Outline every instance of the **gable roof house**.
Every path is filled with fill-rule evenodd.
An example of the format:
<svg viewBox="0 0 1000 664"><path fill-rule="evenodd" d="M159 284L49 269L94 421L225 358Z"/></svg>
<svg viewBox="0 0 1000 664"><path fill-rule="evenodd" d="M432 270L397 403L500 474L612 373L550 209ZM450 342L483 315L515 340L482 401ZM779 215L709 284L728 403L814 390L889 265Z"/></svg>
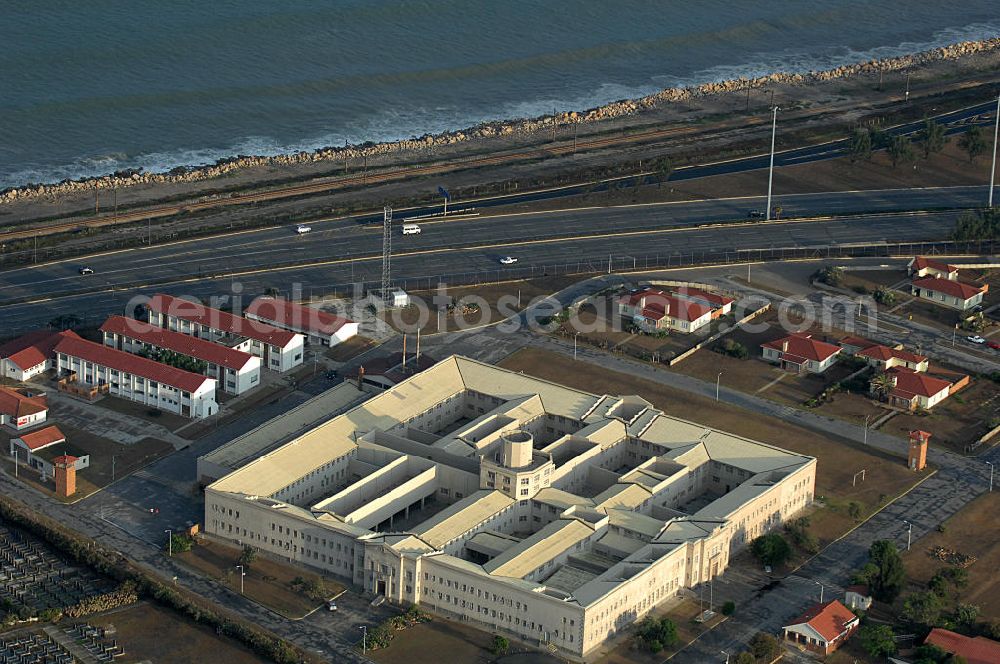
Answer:
<svg viewBox="0 0 1000 664"><path fill-rule="evenodd" d="M795 619L790 624L783 627L783 631L785 640L802 646L809 650L825 655L830 654L842 645L858 627L859 618L839 601L835 599L823 604L817 604Z"/></svg>
<svg viewBox="0 0 1000 664"><path fill-rule="evenodd" d="M856 352L855 356L863 358L871 366L883 372L895 367L904 367L917 372L926 372L929 367L929 361L927 357L907 351L901 347L894 348L878 344L868 347Z"/></svg>
<svg viewBox="0 0 1000 664"><path fill-rule="evenodd" d="M18 432L40 424L46 420L48 408L46 399L44 395L34 395L26 391L0 386L0 425L6 425Z"/></svg>
<svg viewBox="0 0 1000 664"><path fill-rule="evenodd" d="M926 638L924 643L935 645L948 653L963 657L968 664L995 664L1000 661L1000 643L982 636L969 637L941 628L933 628Z"/></svg>
<svg viewBox="0 0 1000 664"><path fill-rule="evenodd" d="M761 344L763 359L777 364L784 370L800 373L807 371L811 373L822 373L832 365L841 350L840 346L814 339L810 334L802 333L794 333L789 336Z"/></svg>
<svg viewBox="0 0 1000 664"><path fill-rule="evenodd" d="M893 386L887 397L890 405L908 410L914 410L918 408L929 409L947 398L952 391L953 384L949 381L924 374L905 367L893 367L886 372L893 382Z"/></svg>
<svg viewBox="0 0 1000 664"><path fill-rule="evenodd" d="M687 334L711 323L713 310L711 306L687 299L657 289L647 288L621 297L618 301L619 312L622 316L630 318L632 322L640 328L649 331L677 330Z"/></svg>
<svg viewBox="0 0 1000 664"><path fill-rule="evenodd" d="M988 292L989 284L984 284L979 286L967 284L959 281L932 277L913 280L911 286L913 295L946 306L964 311L982 303L984 295Z"/></svg>
<svg viewBox="0 0 1000 664"><path fill-rule="evenodd" d="M77 337L75 333L69 330L64 331L36 330L0 345L0 375L21 382L29 380L34 377L53 367L53 349L60 340L68 336Z"/></svg>
<svg viewBox="0 0 1000 664"><path fill-rule="evenodd" d="M305 335L307 341L320 343L325 346L335 346L358 334L359 324L352 320L325 312L321 310L281 298L262 296L253 301L243 313L246 318L265 322L280 328Z"/></svg>
<svg viewBox="0 0 1000 664"><path fill-rule="evenodd" d="M958 280L958 267L939 261L918 256L911 259L907 265L907 269L908 275L912 278L934 277L949 280Z"/></svg>

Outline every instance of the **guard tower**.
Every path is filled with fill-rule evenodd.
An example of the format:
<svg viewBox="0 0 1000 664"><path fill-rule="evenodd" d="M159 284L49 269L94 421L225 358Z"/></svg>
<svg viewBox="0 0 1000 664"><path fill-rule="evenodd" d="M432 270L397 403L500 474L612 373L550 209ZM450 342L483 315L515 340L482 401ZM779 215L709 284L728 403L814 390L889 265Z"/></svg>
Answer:
<svg viewBox="0 0 1000 664"><path fill-rule="evenodd" d="M516 430L504 434L501 438L503 444L502 465L507 468L514 469L521 469L530 466L532 462L533 438L529 432L521 430Z"/></svg>
<svg viewBox="0 0 1000 664"><path fill-rule="evenodd" d="M66 498L73 495L76 491L76 465L77 457L65 454L55 457L52 462L56 491L56 495L61 498Z"/></svg>
<svg viewBox="0 0 1000 664"><path fill-rule="evenodd" d="M926 459L929 441L932 434L919 430L909 432L908 467L915 472L923 470L926 465Z"/></svg>

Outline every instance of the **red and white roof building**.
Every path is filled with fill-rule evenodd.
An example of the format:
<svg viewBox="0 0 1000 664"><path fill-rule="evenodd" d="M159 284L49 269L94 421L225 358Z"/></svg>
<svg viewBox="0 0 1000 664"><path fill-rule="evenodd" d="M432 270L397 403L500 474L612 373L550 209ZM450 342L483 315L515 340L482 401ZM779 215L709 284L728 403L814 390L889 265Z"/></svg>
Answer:
<svg viewBox="0 0 1000 664"><path fill-rule="evenodd" d="M262 359L265 368L280 372L284 372L302 364L304 353L304 335L275 327L262 322L241 317L192 301L163 294L156 294L148 302L149 323L170 330L194 336L244 351Z"/></svg>
<svg viewBox="0 0 1000 664"><path fill-rule="evenodd" d="M208 417L218 412L215 395L216 379L186 371L151 360L78 338L63 338L55 348L57 368L62 377L73 376L72 381L86 386L106 386L109 394L141 403L150 407L194 418Z"/></svg>
<svg viewBox="0 0 1000 664"><path fill-rule="evenodd" d="M619 312L622 316L630 318L639 328L652 331L677 330L686 333L694 332L711 322L713 309L707 305L653 288L648 288L620 297L618 301Z"/></svg>
<svg viewBox="0 0 1000 664"><path fill-rule="evenodd" d="M830 654L842 645L859 626L859 618L839 601L835 599L812 607L783 628L785 640L804 647L809 650L825 655Z"/></svg>
<svg viewBox="0 0 1000 664"><path fill-rule="evenodd" d="M0 425L6 425L17 431L22 431L41 424L46 420L48 408L46 399L44 395L31 395L29 391L0 386Z"/></svg>
<svg viewBox="0 0 1000 664"><path fill-rule="evenodd" d="M36 330L0 345L0 374L10 379L22 382L53 368L53 348L65 336L77 336L73 331Z"/></svg>
<svg viewBox="0 0 1000 664"><path fill-rule="evenodd" d="M905 367L893 367L886 372L893 381L894 385L887 397L890 405L911 410L918 408L929 409L944 400L952 393L953 382L921 373Z"/></svg>
<svg viewBox="0 0 1000 664"><path fill-rule="evenodd" d="M927 277L914 280L911 285L912 293L916 296L946 306L964 311L982 303L983 299L989 288L989 284L973 285L954 280L932 277Z"/></svg>
<svg viewBox="0 0 1000 664"><path fill-rule="evenodd" d="M965 636L942 628L933 628L923 643L935 645L948 653L962 657L969 664L997 664L1000 660L1000 643L982 636L972 637Z"/></svg>
<svg viewBox="0 0 1000 664"><path fill-rule="evenodd" d="M18 461L38 470L48 477L52 476L52 461L59 456L65 455L68 450L73 451L72 462L77 471L89 467L89 455L68 444L65 434L54 424L30 433L25 433L10 440L10 455Z"/></svg>
<svg viewBox="0 0 1000 664"><path fill-rule="evenodd" d="M761 344L763 359L779 364L782 369L799 373L803 372L822 373L834 363L841 350L840 346L814 339L811 334L803 333L794 333L788 336Z"/></svg>
<svg viewBox="0 0 1000 664"><path fill-rule="evenodd" d="M950 280L958 280L958 267L936 260L918 256L910 260L907 266L908 275L915 278L932 277Z"/></svg>
<svg viewBox="0 0 1000 664"><path fill-rule="evenodd" d="M281 298L264 296L256 299L243 311L246 318L271 324L280 328L305 335L308 342L315 342L328 346L334 346L358 334L359 324L352 320Z"/></svg>
<svg viewBox="0 0 1000 664"><path fill-rule="evenodd" d="M673 294L677 297L695 302L712 308L712 319L729 314L735 301L734 298L705 290L688 286L683 286L672 289Z"/></svg>
<svg viewBox="0 0 1000 664"><path fill-rule="evenodd" d="M260 384L261 359L249 353L205 340L200 338L161 328L146 322L120 316L112 316L100 327L105 345L126 352L140 354L165 350L206 363L205 374L217 380L224 392L238 395Z"/></svg>
<svg viewBox="0 0 1000 664"><path fill-rule="evenodd" d="M856 352L855 356L863 358L871 366L883 372L895 367L904 367L919 372L926 372L929 367L929 361L927 357L910 352L902 348L894 348L882 345L876 344Z"/></svg>

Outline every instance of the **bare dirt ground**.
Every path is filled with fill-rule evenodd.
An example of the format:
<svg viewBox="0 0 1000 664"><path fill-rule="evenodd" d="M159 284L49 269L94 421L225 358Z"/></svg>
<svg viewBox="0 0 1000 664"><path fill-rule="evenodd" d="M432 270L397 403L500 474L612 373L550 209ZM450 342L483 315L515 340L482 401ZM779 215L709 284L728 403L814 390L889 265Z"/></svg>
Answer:
<svg viewBox="0 0 1000 664"><path fill-rule="evenodd" d="M367 652L368 658L380 664L440 664L445 661L473 664L488 664L496 659L488 650L493 638L487 633L456 622L434 617L431 621L414 625L397 632L387 648Z"/></svg>
<svg viewBox="0 0 1000 664"><path fill-rule="evenodd" d="M883 428L884 433L906 436L908 431L919 429L932 433L931 445L943 446L957 452L964 452L965 446L983 436L990 428L989 423L1000 415L1000 386L988 379L974 379L968 386L932 408L927 415L901 414L888 421Z"/></svg>
<svg viewBox="0 0 1000 664"><path fill-rule="evenodd" d="M943 524L943 532L933 532L914 542L910 551L903 554L910 590L922 590L934 573L947 565L929 554L933 547L945 547L961 553L975 556L978 560L968 567L969 585L959 593L958 601L978 605L981 610L981 618L1000 619L1000 577L995 573L1000 565L1000 540L994 537L997 511L1000 507L1000 493L987 493L973 501Z"/></svg>
<svg viewBox="0 0 1000 664"><path fill-rule="evenodd" d="M858 502L866 514L902 492L925 476L908 471L905 465L905 441L900 440L900 457L891 457L768 417L747 411L661 384L600 368L585 362L576 362L562 355L535 349L522 349L500 362L500 366L598 394L638 394L669 414L764 442L818 459L816 493L836 509L817 511L812 518L812 530L823 543L828 543L854 525L842 510L850 501ZM866 480L853 486L855 472L866 469Z"/></svg>

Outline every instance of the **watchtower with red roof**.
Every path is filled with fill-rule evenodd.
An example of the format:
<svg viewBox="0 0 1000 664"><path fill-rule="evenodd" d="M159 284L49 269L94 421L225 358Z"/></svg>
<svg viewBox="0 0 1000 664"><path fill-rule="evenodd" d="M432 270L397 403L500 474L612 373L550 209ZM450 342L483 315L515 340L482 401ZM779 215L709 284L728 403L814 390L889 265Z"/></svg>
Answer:
<svg viewBox="0 0 1000 664"><path fill-rule="evenodd" d="M76 467L77 457L64 454L54 458L52 462L56 491L56 495L61 498L65 498L73 495L76 491Z"/></svg>
<svg viewBox="0 0 1000 664"><path fill-rule="evenodd" d="M924 469L926 465L926 461L927 451L931 434L920 430L916 430L909 433L908 467L914 471L920 471Z"/></svg>

